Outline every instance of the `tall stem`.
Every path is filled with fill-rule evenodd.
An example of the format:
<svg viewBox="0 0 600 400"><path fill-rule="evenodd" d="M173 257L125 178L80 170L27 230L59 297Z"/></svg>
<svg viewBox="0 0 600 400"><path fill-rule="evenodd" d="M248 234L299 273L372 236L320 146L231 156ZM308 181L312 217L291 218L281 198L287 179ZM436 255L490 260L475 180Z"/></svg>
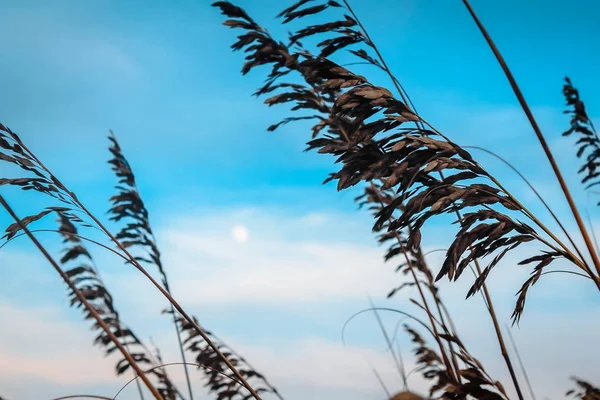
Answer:
<svg viewBox="0 0 600 400"><path fill-rule="evenodd" d="M468 0L462 0L495 56L507 78L537 137L554 172L578 226L597 272L600 276L600 260L577 208L570 192L544 136L516 81L504 59L487 31L475 13Z"/></svg>
<svg viewBox="0 0 600 400"><path fill-rule="evenodd" d="M16 214L0 194L0 203L7 211L19 226L27 235L34 244L55 269L86 309L108 336L136 372L153 395L158 400L163 400L163 398L128 351L123 346L118 339L102 319L98 313L81 292L42 245L28 229L22 221Z"/></svg>
<svg viewBox="0 0 600 400"><path fill-rule="evenodd" d="M374 315L376 319L381 332L385 340L388 347L389 352L392 357L396 367L397 368L404 385L404 391L407 387L406 375L402 363L400 359L397 355L394 348L391 340L378 312L375 307L372 298L368 295L370 305L373 310Z"/></svg>
<svg viewBox="0 0 600 400"><path fill-rule="evenodd" d="M533 400L537 400L534 392L525 367L520 355L520 353L513 337L509 326L507 324L506 328L508 335L518 359L520 365L531 396Z"/></svg>
<svg viewBox="0 0 600 400"><path fill-rule="evenodd" d="M185 376L189 397L190 400L194 400L190 377L189 374L188 365L185 354L185 351L179 327L177 323L177 318L174 307L170 303L170 311L172 316L174 327L175 327L177 340ZM170 294L172 294L168 283L168 279L163 267L162 262L158 249L157 240L153 233L150 229L149 233L156 250L156 258L154 262L157 266L162 277L166 291ZM133 178L132 186L137 193L141 202L141 196L140 191L134 179ZM114 133L110 130L113 140L117 143ZM149 216L146 216L148 226L150 226ZM133 172L131 172L132 176L133 177Z"/></svg>
<svg viewBox="0 0 600 400"><path fill-rule="evenodd" d="M184 369L190 400L193 400L193 394L192 390L191 381L189 374L185 353L185 351L182 340L180 331L178 326L176 317L175 310L172 304L170 304L171 313L173 317L173 321L176 331L179 348L184 368Z"/></svg>
<svg viewBox="0 0 600 400"><path fill-rule="evenodd" d="M491 319L492 319L498 342L502 356L508 369L516 391L520 400L524 400L524 398L510 357L507 351L505 343L493 304L487 285L484 283L482 286ZM474 263L477 269L478 277L482 275L482 271L478 259L474 259Z"/></svg>
<svg viewBox="0 0 600 400"><path fill-rule="evenodd" d="M173 322L176 332L177 339L185 375L190 400L194 400L190 377L187 363L185 353L185 351L179 327L177 323L177 319L175 310L172 303L170 305L170 309L173 320ZM162 266L162 262L158 253L157 254L156 262L158 263L159 269L163 278L165 288L168 293L171 294L170 286L169 285L167 276ZM155 246L157 246L156 238L151 231L150 234ZM134 187L139 195L139 190L134 182Z"/></svg>

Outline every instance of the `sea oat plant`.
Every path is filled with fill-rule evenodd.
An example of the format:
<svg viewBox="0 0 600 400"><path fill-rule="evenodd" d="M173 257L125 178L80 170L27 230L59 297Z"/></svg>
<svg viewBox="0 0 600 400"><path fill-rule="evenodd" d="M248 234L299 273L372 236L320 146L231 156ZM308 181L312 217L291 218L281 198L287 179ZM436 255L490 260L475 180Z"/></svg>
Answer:
<svg viewBox="0 0 600 400"><path fill-rule="evenodd" d="M600 261L593 231L586 227L554 157L516 81L495 44L467 0L462 1L501 65L546 155L575 220L586 248L580 248L562 222L541 198L561 232L554 230L520 201L468 151L473 147L461 146L424 120L347 0L299 0L282 11L277 17L287 26L317 18L330 18L329 22L308 23L290 32L286 43L275 39L242 9L224 0L214 3L227 18L225 25L242 31L231 48L245 52L243 75L260 66L270 67L267 78L254 95L267 96L266 105L291 105L292 115L268 127L269 132L296 121L314 121L306 149L333 156L339 166L325 181L336 182L338 191L359 186L362 194L355 199L359 206L371 210L378 242L387 246L384 259L396 264L396 271L409 278L390 290L388 298L410 287L417 291L410 301L424 317L399 310L372 306L368 311L396 312L411 318L413 322L403 328L415 346L416 371L430 382L430 398L498 400L509 398L504 384L493 378L462 341L437 283L445 277L454 282L470 270L474 278L466 297L481 294L495 332L498 346L518 399L524 399L521 383L508 353L488 285L488 278L508 253L527 244L539 246L518 264L532 266L531 275L520 288L512 316L514 324L522 318L530 289L545 273L564 272L549 269L557 259L566 261L573 270L567 272L582 276L600 289ZM84 318L93 320L97 343L109 354L119 351L122 356L115 367L117 375L133 372L141 400L143 383L156 399L194 399L188 367L196 365L204 376L209 393L217 399L244 400L269 395L282 399L276 388L243 357L205 328L175 300L164 262L132 169L112 131L109 137L112 169L118 179L117 192L110 200L109 218L121 226L119 232L112 232L44 165L16 134L0 123L0 161L16 165L24 176L0 179L0 186L9 185L42 193L55 204L44 207L39 213L20 218L0 195L0 203L16 222L6 228L5 243L23 235L29 238L68 285L71 305L84 309ZM90 246L98 246L112 252L142 273L169 302L165 311L172 319L186 376L187 394L183 394L170 379L157 349L154 354L131 329L122 322L110 294L91 256ZM563 90L571 116L570 129L563 134L577 136L577 157L586 156L579 172L588 190L600 182L600 140L577 91L567 77ZM440 266L429 263L421 245L429 239L422 233L429 221L452 217L456 231ZM59 262L40 243L30 226L46 217L57 215L65 249ZM380 70L390 79L392 90L373 84L371 80L346 67L361 63ZM573 377L577 389L566 393L585 400L598 400L600 391L591 384ZM378 318L390 351L397 361L405 391L391 399L420 398L408 390L407 375L394 352L391 340ZM80 229L99 229L108 244L86 238ZM340 60L347 49L356 62L342 65ZM148 267L158 271L159 281L148 272ZM187 362L188 355L193 355L195 364Z"/></svg>

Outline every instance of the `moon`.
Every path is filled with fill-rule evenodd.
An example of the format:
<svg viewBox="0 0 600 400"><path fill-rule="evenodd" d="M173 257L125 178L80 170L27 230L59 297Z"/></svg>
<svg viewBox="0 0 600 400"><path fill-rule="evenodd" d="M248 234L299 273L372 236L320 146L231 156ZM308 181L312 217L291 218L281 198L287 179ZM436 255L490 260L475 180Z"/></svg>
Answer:
<svg viewBox="0 0 600 400"><path fill-rule="evenodd" d="M233 240L239 243L243 244L247 242L249 237L249 232L247 228L245 226L241 225L237 225L232 228L231 233Z"/></svg>

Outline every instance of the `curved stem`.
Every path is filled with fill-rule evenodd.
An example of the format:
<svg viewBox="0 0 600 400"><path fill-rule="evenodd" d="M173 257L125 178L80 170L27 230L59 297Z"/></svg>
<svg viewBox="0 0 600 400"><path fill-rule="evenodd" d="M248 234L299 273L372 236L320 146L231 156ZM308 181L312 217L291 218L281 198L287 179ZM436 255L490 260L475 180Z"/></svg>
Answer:
<svg viewBox="0 0 600 400"><path fill-rule="evenodd" d="M423 327L435 338L436 336L432 330L428 325L421 320L406 312L399 310L391 308L383 307L374 307L359 311L354 314L347 319L342 328L342 343L345 344L344 333L347 325L357 316L367 312L375 310L395 312L410 318L418 323Z"/></svg>
<svg viewBox="0 0 600 400"><path fill-rule="evenodd" d="M103 248L104 249L109 251L126 261L128 263L130 263L129 259L120 253L113 249L99 242L81 235L68 232L62 232L58 230L46 229L38 229L34 230L30 230L31 233L41 233L46 232L57 233L72 236L82 240L90 242ZM14 236L1 245L0 244L0 249L11 242L18 237L27 236L27 233L21 233Z"/></svg>
<svg viewBox="0 0 600 400"><path fill-rule="evenodd" d="M199 368L204 368L210 370L219 374L233 381L241 386L246 386L243 383L237 380L233 377L215 368L202 364L193 363L185 362L186 366L195 366ZM173 362L171 363L166 363L158 365L152 368L145 371L146 372L150 372L154 370L159 368L164 370L164 367L174 365L180 365L184 363L180 362ZM115 395L111 400L115 400L122 391L132 382L138 378L134 376L134 378L128 381Z"/></svg>
<svg viewBox="0 0 600 400"><path fill-rule="evenodd" d="M562 273L571 274L583 277L589 279L593 279L588 276L587 275L572 271L564 270L553 270L551 271L546 271L541 274L542 275L544 275L554 273Z"/></svg>

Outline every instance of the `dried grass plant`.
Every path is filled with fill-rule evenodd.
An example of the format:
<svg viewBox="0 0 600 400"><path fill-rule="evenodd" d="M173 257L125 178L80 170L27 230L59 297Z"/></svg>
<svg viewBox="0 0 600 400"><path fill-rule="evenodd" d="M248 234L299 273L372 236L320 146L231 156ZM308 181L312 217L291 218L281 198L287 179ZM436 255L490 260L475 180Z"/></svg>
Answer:
<svg viewBox="0 0 600 400"><path fill-rule="evenodd" d="M531 266L531 274L519 290L511 318L517 324L524 313L530 289L543 275L555 272L573 273L589 280L600 290L600 264L593 232L587 229L549 146L516 81L497 47L467 0L462 1L501 66L542 147L577 225L586 249L580 248L551 208L539 197L560 229L557 233L520 201L464 147L447 137L422 117L347 0L300 0L283 10L278 16L283 25L303 24L288 34L287 43L277 40L242 9L225 0L213 3L227 18L224 25L241 31L231 49L245 53L242 75L260 66L269 67L266 79L254 94L265 97L267 106L289 105L293 114L269 126L268 132L297 121L313 121L306 149L333 156L338 167L324 182L336 182L338 191L358 186L362 194L356 198L357 204L373 213L376 241L387 246L383 259L395 263L397 272L408 278L389 292L388 297L414 287L418 296L409 300L424 317L394 309L370 306L375 315L403 380L404 391L390 398L416 400L422 398L408 390L407 374L389 336L379 318L378 311L397 312L410 318L433 342L433 347L412 324L403 327L413 344L417 370L430 384L430 398L500 400L509 398L503 384L490 376L481 362L471 354L459 334L437 283L442 277L455 282L468 270L474 275L466 297L480 294L488 311L502 357L518 399L525 399L505 342L486 281L506 255L527 243L539 247L518 264ZM112 169L118 181L108 214L121 228L113 233L44 165L16 134L0 123L0 160L18 167L22 175L16 178L0 177L0 186L11 186L44 194L50 203L37 213L20 219L1 195L0 203L16 222L6 228L5 244L21 236L28 237L68 285L71 305L83 309L85 320L94 320L95 342L108 354L122 353L116 367L117 376L132 370L142 400L142 382L157 400L186 399L166 373L166 365L180 364L185 370L188 400L194 397L188 367L195 365L201 371L210 394L218 400L260 400L263 393L283 399L275 387L240 355L186 312L173 297L166 268L132 169L112 131L109 137ZM182 362L165 364L157 348L154 353L120 320L111 295L93 261L88 243L113 253L142 273L169 302L166 312L172 319ZM577 136L577 157L585 159L579 171L588 190L600 182L600 140L578 92L567 77L563 90L571 120L565 136ZM457 228L440 266L431 267L422 248L423 228L431 221L452 218ZM33 233L53 230L29 229L31 225L50 215L57 215L65 250L58 263ZM387 74L395 93L346 68L356 64L365 64ZM600 391L588 382L573 378L577 388L566 394L585 400L600 400ZM100 230L106 243L87 238L80 230ZM559 259L569 263L571 271L551 270L552 264ZM351 54L357 62L341 65L342 54ZM310 18L319 18L328 22L310 23ZM147 269L157 270L159 282ZM101 396L83 395L79 397L106 398ZM527 378L531 396L536 397ZM195 364L186 360L192 354Z"/></svg>

